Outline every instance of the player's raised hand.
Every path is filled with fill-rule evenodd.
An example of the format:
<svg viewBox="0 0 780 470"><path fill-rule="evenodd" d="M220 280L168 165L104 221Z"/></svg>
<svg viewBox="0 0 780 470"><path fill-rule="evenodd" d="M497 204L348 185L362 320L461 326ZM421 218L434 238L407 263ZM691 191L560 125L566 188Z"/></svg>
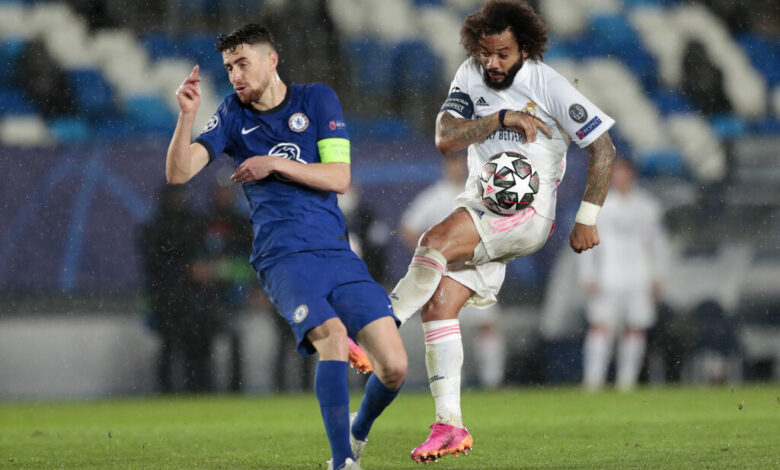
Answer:
<svg viewBox="0 0 780 470"><path fill-rule="evenodd" d="M595 225L586 225L574 222L575 223L570 233L570 247L577 253L593 248L599 244L599 237L597 229Z"/></svg>
<svg viewBox="0 0 780 470"><path fill-rule="evenodd" d="M190 113L194 114L199 107L201 94L199 84L201 80L198 74L199 70L199 65L196 65L189 76L184 81L176 91L177 100L182 113L186 114Z"/></svg>
<svg viewBox="0 0 780 470"><path fill-rule="evenodd" d="M252 181L264 179L275 170L275 165L281 157L266 155L261 156L255 156L247 159L238 166L230 179L235 182L242 183L247 183Z"/></svg>
<svg viewBox="0 0 780 470"><path fill-rule="evenodd" d="M518 111L508 111L504 118L504 125L515 130L524 135L527 142L534 142L537 137L537 132L540 131L549 138L552 138L552 132L546 127L544 123L536 117L526 113Z"/></svg>

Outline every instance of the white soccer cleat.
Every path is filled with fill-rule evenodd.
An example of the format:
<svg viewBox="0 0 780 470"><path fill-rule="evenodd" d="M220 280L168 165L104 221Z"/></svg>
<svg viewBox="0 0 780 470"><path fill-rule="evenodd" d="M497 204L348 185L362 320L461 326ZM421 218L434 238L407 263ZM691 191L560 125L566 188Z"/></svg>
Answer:
<svg viewBox="0 0 780 470"><path fill-rule="evenodd" d="M350 458L347 458L344 464L336 470L362 470L359 463ZM328 461L328 470L334 470L333 467L332 459Z"/></svg>
<svg viewBox="0 0 780 470"><path fill-rule="evenodd" d="M354 437L351 432L352 424L357 416L357 412L351 412L349 416L350 418L350 443L354 458L354 461L348 458L345 462L353 462L354 466L353 467L347 466L341 467L345 469L355 469L360 470L360 461L368 440L359 440ZM332 459L327 460L328 465L327 470L334 470Z"/></svg>
<svg viewBox="0 0 780 470"><path fill-rule="evenodd" d="M356 462L359 466L361 459L362 455L367 444L367 440L359 440L354 437L351 431L352 424L357 416L357 412L351 412L350 415L350 439L351 449Z"/></svg>

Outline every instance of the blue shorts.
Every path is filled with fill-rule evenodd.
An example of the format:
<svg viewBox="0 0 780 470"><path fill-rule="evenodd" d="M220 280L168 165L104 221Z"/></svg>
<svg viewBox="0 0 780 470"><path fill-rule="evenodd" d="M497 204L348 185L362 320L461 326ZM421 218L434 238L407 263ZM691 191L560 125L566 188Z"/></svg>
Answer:
<svg viewBox="0 0 780 470"><path fill-rule="evenodd" d="M391 316L399 324L398 319L394 316L391 303L385 290L371 278L366 266L351 250L330 250L298 253L285 257L258 273L258 278L277 310L289 323L295 335L299 351L303 356L317 352L305 336L312 329L332 318L339 318L346 327L349 336L355 338L358 332L371 322L382 317Z"/></svg>

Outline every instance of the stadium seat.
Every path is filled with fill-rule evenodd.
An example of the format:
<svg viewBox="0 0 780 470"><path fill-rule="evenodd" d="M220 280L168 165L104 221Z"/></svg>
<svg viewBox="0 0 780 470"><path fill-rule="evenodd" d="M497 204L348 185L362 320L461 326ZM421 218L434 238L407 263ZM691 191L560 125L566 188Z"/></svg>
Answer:
<svg viewBox="0 0 780 470"><path fill-rule="evenodd" d="M391 80L393 79L392 46L379 39L364 37L346 41L346 54L350 62L353 82L362 93L375 97L386 93L392 84Z"/></svg>
<svg viewBox="0 0 780 470"><path fill-rule="evenodd" d="M51 140L45 122L38 115L22 115L18 116L7 116L0 121L0 144L29 147L48 145Z"/></svg>
<svg viewBox="0 0 780 470"><path fill-rule="evenodd" d="M738 38L738 43L746 52L750 57L752 65L758 69L766 78L770 86L774 86L780 83L780 41L771 41L757 34L745 33Z"/></svg>
<svg viewBox="0 0 780 470"><path fill-rule="evenodd" d="M442 80L440 74L442 68L441 61L424 41L404 41L394 46L391 66L393 71L392 75L393 81L391 87L404 93L428 90L435 91Z"/></svg>
<svg viewBox="0 0 780 470"><path fill-rule="evenodd" d="M651 152L641 155L637 159L637 168L640 174L644 177L670 177L685 178L690 176L682 157L679 152L672 150L666 151L661 151Z"/></svg>
<svg viewBox="0 0 780 470"><path fill-rule="evenodd" d="M111 86L99 71L94 69L73 69L66 72L67 79L73 93L79 111L84 113L94 121L98 120L104 115L112 110L114 106L114 94Z"/></svg>
<svg viewBox="0 0 780 470"><path fill-rule="evenodd" d="M4 112L1 114L5 116L38 114L39 111L23 90L19 88L2 88L0 91L0 109Z"/></svg>
<svg viewBox="0 0 780 470"><path fill-rule="evenodd" d="M133 123L138 131L152 134L167 135L171 134L177 120L175 115L170 111L167 105L160 97L153 95L134 95L127 98L124 102L124 109L126 117Z"/></svg>
<svg viewBox="0 0 780 470"><path fill-rule="evenodd" d="M68 144L77 143L82 143L88 140L92 137L92 130L88 121L82 118L74 117L58 117L51 120L48 124L50 134L55 142Z"/></svg>
<svg viewBox="0 0 780 470"><path fill-rule="evenodd" d="M675 113L686 113L693 112L695 108L693 105L683 93L677 90L665 88L658 88L650 94L651 98L660 112L664 115Z"/></svg>
<svg viewBox="0 0 780 470"><path fill-rule="evenodd" d="M8 37L0 42L0 86L9 85L13 84L16 70L16 64L26 43L25 39L18 37Z"/></svg>
<svg viewBox="0 0 780 470"><path fill-rule="evenodd" d="M169 58L179 56L181 55L179 46L169 33L163 32L154 32L150 33L147 33L139 37L139 42L147 51L152 60L158 60L164 58Z"/></svg>
<svg viewBox="0 0 780 470"><path fill-rule="evenodd" d="M711 116L710 123L714 132L722 139L727 140L742 136L747 131L748 126L745 120L739 116L732 113Z"/></svg>

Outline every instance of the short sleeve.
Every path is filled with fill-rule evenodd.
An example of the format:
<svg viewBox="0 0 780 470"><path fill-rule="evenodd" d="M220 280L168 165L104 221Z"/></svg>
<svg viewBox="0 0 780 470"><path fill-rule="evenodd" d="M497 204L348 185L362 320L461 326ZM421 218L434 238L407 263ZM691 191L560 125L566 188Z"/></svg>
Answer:
<svg viewBox="0 0 780 470"><path fill-rule="evenodd" d="M344 139L349 139L340 102L334 90L324 84L317 84L314 89L318 96L315 114L315 120L317 128L317 140L337 138Z"/></svg>
<svg viewBox="0 0 780 470"><path fill-rule="evenodd" d="M442 106L441 111L447 111L457 117L468 119L473 119L474 115L474 106L471 98L468 92L468 66L469 62L467 59L459 68L451 84L447 98Z"/></svg>
<svg viewBox="0 0 780 470"><path fill-rule="evenodd" d="M541 97L548 111L580 148L586 147L607 131L614 125L615 121L590 101L571 84L567 79L551 68L540 69L539 83L543 90Z"/></svg>
<svg viewBox="0 0 780 470"><path fill-rule="evenodd" d="M226 99L220 106L217 111L210 119L205 126L200 135L195 141L199 143L205 147L209 154L209 163L217 157L224 151L227 145L228 137L228 125L227 120L228 112L228 103Z"/></svg>

